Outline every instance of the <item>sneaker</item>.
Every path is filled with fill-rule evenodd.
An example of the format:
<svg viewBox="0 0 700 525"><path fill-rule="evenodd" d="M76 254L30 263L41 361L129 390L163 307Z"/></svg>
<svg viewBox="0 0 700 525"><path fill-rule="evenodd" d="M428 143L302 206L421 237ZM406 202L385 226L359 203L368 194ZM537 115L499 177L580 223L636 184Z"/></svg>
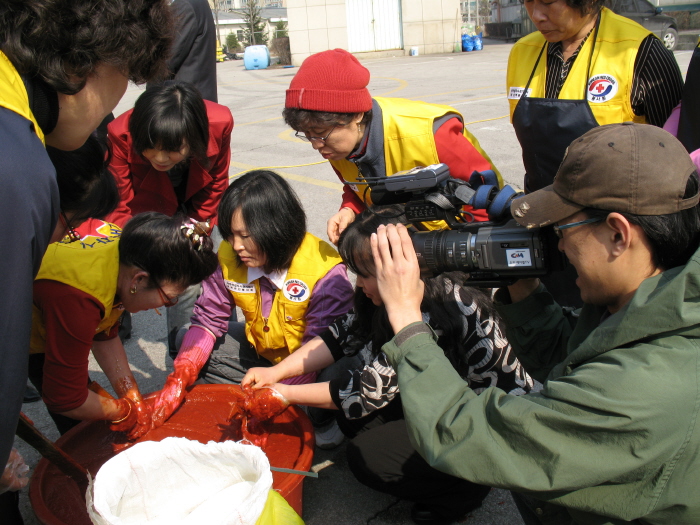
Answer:
<svg viewBox="0 0 700 525"><path fill-rule="evenodd" d="M327 450L333 449L339 446L344 441L345 437L338 425L334 420L329 426L318 429L315 432L315 436L316 446L322 449Z"/></svg>
<svg viewBox="0 0 700 525"><path fill-rule="evenodd" d="M27 384L23 398L23 403L32 403L40 401L42 398L36 389L31 386Z"/></svg>

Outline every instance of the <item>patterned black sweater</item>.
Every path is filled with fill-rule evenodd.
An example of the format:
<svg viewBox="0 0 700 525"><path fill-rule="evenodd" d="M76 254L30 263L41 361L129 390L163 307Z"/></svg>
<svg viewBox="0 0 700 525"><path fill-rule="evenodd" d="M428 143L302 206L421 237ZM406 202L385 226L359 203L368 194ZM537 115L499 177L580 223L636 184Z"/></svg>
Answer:
<svg viewBox="0 0 700 525"><path fill-rule="evenodd" d="M527 393L534 387L534 381L527 374L515 356L505 336L505 330L500 319L482 311L465 288L445 278L445 296L446 306L462 316L463 321L460 347L455 352L460 357L454 368L475 392L479 393L489 387L496 386L509 393L516 395ZM320 336L328 347L336 361L345 356L359 356L363 366L342 373L341 379L332 380L329 387L332 398L338 409L343 410L347 418L354 419L362 417L389 404L399 392L396 373L389 363L384 353L373 351L371 341L362 345L351 331L357 314L352 310L339 318ZM446 349L447 341L441 335L440 324L423 312L423 320L430 325L439 337L437 344Z"/></svg>

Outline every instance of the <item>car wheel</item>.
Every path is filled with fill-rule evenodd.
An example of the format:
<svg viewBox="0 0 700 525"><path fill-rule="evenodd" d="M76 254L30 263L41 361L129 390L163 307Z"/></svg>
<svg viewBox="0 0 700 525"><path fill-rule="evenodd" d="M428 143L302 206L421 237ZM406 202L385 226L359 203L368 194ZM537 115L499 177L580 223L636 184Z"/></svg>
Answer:
<svg viewBox="0 0 700 525"><path fill-rule="evenodd" d="M678 34L676 30L670 27L665 29L662 37L662 41L667 49L671 51L675 49L677 44Z"/></svg>

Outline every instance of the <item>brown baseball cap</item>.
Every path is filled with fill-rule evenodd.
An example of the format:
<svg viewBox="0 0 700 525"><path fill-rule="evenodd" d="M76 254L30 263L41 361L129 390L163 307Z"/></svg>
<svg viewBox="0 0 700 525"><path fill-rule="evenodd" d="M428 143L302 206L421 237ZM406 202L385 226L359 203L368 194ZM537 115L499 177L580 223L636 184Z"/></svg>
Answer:
<svg viewBox="0 0 700 525"><path fill-rule="evenodd" d="M518 223L529 228L546 226L561 220L585 208L594 208L638 215L662 215L675 213L698 204L700 193L684 200L688 178L697 169L682 144L669 133L653 125L624 122L594 128L570 144L552 185L514 200L511 205L511 213Z"/></svg>

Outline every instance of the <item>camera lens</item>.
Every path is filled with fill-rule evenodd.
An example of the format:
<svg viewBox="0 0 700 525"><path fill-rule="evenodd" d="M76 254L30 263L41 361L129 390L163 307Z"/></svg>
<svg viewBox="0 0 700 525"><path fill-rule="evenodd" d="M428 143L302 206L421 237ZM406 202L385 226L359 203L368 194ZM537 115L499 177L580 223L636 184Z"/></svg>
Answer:
<svg viewBox="0 0 700 525"><path fill-rule="evenodd" d="M415 232L412 236L412 240L422 271L435 274L447 271L460 271L469 272L478 268L478 260L476 260L472 245L473 234L469 232L464 232L449 230L426 232Z"/></svg>

